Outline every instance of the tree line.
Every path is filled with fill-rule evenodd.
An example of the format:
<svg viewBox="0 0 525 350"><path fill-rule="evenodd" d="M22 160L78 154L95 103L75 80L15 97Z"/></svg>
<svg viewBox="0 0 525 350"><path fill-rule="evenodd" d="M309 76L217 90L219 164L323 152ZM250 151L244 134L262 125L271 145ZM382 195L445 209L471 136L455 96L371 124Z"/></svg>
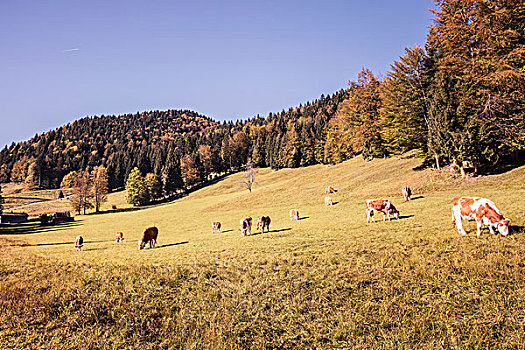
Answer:
<svg viewBox="0 0 525 350"><path fill-rule="evenodd" d="M135 168L162 188L160 196L167 196L190 189L223 174L239 170L250 160L254 166L278 168L305 166L322 163L337 163L360 154L366 159L398 154L417 148L437 168L454 163L463 173L468 166L476 171L492 167L504 158L519 162L525 148L525 79L525 5L521 1L437 0L433 23L430 27L425 45L405 48L405 53L394 62L385 78L381 79L365 67L346 88L313 101L267 116L219 123L189 110L152 111L118 116L87 117L24 142L13 144L0 152L0 182L25 182L28 189L58 187L65 176L72 171L91 171L100 165L107 169L108 185L110 189L124 188ZM139 198L153 196L145 190Z"/></svg>

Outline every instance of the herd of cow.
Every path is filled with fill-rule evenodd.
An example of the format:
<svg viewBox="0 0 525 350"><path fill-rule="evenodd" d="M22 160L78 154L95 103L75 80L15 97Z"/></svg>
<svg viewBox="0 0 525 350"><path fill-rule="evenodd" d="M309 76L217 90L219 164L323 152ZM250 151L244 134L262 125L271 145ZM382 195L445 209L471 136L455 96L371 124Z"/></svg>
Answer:
<svg viewBox="0 0 525 350"><path fill-rule="evenodd" d="M456 225L458 232L463 235L467 234L462 225L462 220L466 220L470 221L475 220L477 225L477 236L481 235L481 225L484 224L488 227L491 234L495 234L494 228L503 236L508 235L510 220L504 217L500 211L492 201L485 198L477 197L456 197L451 200L452 208L452 223ZM374 214L379 212L383 213L383 221L390 220L390 214L399 220L399 212L390 200L384 199L373 199L371 200L366 200L366 209L367 225L370 221L370 217L375 223ZM158 232L158 227L149 227L144 230L141 238L138 242L139 250L143 249L146 244L150 243L150 248L154 248L157 240ZM239 230L242 236L251 235L252 217L245 217L240 220L240 226ZM261 216L257 222L257 228L262 233L269 231L271 220L270 216ZM402 192L405 202L411 200L411 188L407 186L402 188ZM212 234L221 232L221 223L215 221L211 223L212 229ZM80 235L76 237L75 244L77 251L80 251L83 246L83 237ZM289 212L290 220L299 220L299 213L297 209L291 209ZM325 191L326 195L338 192L332 186L328 186ZM116 242L119 243L123 241L123 233L119 231L116 235ZM325 206L334 205L330 196L325 196Z"/></svg>

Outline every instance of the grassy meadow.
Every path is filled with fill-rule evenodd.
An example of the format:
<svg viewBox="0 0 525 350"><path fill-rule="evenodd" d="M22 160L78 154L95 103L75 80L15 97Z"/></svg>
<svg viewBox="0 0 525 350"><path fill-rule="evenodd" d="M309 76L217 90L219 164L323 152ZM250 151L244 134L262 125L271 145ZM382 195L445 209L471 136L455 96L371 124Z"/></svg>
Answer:
<svg viewBox="0 0 525 350"><path fill-rule="evenodd" d="M78 216L73 224L42 228L35 221L20 225L3 225L0 230L0 348L154 349L177 348L199 349L346 348L410 348L435 349L462 348L525 348L525 166L502 174L459 180L445 172L413 170L422 163L418 158L396 157L363 162L359 157L335 166L318 165L306 168L281 170L259 169L253 192L236 188L243 175L237 173L174 202L134 211ZM461 237L451 223L450 199L456 195L489 197L511 221L511 236L492 236L485 226L481 237L475 237L475 223L464 223L469 235ZM371 198L389 198L401 212L401 219L383 223L381 215L376 215L376 223L366 224L364 201ZM153 224L160 230L156 249L137 250L137 242L144 228ZM252 236L241 237L238 228L241 217L254 217ZM272 219L269 233L255 233L255 222L260 215L269 215ZM339 191L331 195L335 206L324 207L324 188L330 184ZM412 186L414 200L404 203L400 190L403 185ZM81 233L86 243L81 253L74 250L74 237ZM298 208L301 219L292 223L287 215L290 208ZM222 222L222 233L212 235L210 221ZM118 245L114 240L116 231L123 231L125 241Z"/></svg>

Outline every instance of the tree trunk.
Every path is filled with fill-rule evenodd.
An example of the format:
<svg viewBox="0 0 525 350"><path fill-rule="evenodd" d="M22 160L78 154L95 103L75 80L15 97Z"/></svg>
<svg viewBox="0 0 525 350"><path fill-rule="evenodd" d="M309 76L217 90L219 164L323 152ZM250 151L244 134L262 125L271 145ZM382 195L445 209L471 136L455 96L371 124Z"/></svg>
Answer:
<svg viewBox="0 0 525 350"><path fill-rule="evenodd" d="M440 169L439 157L438 154L434 154L436 165L437 170L441 170Z"/></svg>

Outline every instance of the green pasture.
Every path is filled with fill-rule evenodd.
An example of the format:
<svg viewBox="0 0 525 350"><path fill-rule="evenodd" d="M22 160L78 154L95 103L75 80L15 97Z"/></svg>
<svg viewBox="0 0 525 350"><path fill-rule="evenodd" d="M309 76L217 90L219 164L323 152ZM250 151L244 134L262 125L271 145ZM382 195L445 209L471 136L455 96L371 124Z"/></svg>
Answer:
<svg viewBox="0 0 525 350"><path fill-rule="evenodd" d="M399 157L365 162L357 158L335 166L318 165L306 168L281 170L259 169L253 192L237 189L244 175L236 174L174 202L139 210L76 217L74 224L42 228L33 223L16 226L3 226L0 234L4 280L0 283L17 302L0 303L11 320L28 321L17 310L25 304L46 305L45 310L36 312L48 337L39 338L39 327L31 328L28 336L13 330L10 321L0 331L0 340L12 340L13 347L34 342L59 349L66 336L64 329L75 329L85 317L92 330L82 338L73 335L71 348L89 345L94 348L330 348L519 348L525 344L525 211L525 166L502 174L461 180L449 175L447 171L415 170L421 163L420 159ZM476 237L474 223L464 223L469 235L461 237L451 223L450 199L459 195L489 197L511 221L511 236L491 235L485 227L481 237ZM382 222L382 215L377 215L375 223L366 224L364 200L372 198L391 199L401 213L400 220ZM152 225L159 227L158 247L138 251L137 242L144 228ZM252 236L241 237L238 228L240 219L245 216L254 217ZM255 220L262 215L270 215L272 222L269 233L260 234L255 231ZM84 297L93 305L104 305L102 315L78 306L74 301ZM324 190L330 184L339 191L331 195L335 206L324 206ZM406 184L414 190L413 201L404 202L400 190ZM81 252L75 252L73 241L79 233L85 238L85 246ZM290 208L299 209L301 220L291 223L288 214ZM222 234L211 234L211 221L222 222ZM124 232L125 241L118 245L113 239L117 231ZM47 298L34 300L31 296L43 290ZM108 328L116 325L126 328L112 333ZM27 298L18 297L23 290Z"/></svg>

